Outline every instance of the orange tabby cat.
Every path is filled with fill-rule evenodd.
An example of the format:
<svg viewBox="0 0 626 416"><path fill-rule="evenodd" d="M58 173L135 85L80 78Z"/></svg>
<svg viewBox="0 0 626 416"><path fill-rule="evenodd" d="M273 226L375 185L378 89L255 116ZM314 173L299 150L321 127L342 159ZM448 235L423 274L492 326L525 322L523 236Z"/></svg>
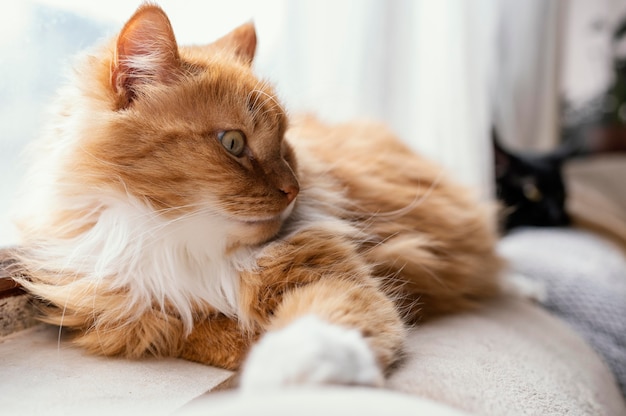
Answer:
<svg viewBox="0 0 626 416"><path fill-rule="evenodd" d="M480 205L468 192L445 177L440 168L415 155L381 126L363 123L327 126L311 118L289 119L270 86L256 77L250 68L257 42L253 26L247 23L208 46L178 47L167 16L158 6L144 4L126 24L117 39L83 60L71 85L61 92L51 127L39 144L21 205L20 225L24 239L20 253L24 287L47 303L46 321L76 330L76 342L93 353L138 357L146 355L174 356L231 369L243 368L243 387L308 383L380 384L387 369L401 354L407 325L425 317L462 310L497 292L501 261L494 252L495 235L490 209Z"/></svg>

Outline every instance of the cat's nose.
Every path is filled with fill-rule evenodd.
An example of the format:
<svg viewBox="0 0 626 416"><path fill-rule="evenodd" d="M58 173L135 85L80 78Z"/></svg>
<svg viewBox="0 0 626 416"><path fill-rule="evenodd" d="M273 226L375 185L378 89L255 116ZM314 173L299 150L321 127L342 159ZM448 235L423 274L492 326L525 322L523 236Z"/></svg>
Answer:
<svg viewBox="0 0 626 416"><path fill-rule="evenodd" d="M278 162L271 165L269 172L271 172L270 177L274 178L274 184L278 190L284 194L288 205L290 203L295 199L299 192L299 182L291 167L283 159Z"/></svg>
<svg viewBox="0 0 626 416"><path fill-rule="evenodd" d="M279 188L285 195L289 203L295 199L295 198L299 192L299 185L296 183L288 183L290 184L285 184Z"/></svg>

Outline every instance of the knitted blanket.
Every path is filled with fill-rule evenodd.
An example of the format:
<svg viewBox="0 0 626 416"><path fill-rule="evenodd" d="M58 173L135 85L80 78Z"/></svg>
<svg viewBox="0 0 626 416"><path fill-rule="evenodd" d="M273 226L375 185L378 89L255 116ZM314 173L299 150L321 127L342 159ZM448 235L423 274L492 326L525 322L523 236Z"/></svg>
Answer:
<svg viewBox="0 0 626 416"><path fill-rule="evenodd" d="M548 229L528 228L511 233L503 239L500 245L501 253L508 258L514 271L545 285L546 297L542 301L545 308L564 320L588 342L602 357L615 375L622 393L626 398L626 258L616 246L592 233L574 229Z"/></svg>

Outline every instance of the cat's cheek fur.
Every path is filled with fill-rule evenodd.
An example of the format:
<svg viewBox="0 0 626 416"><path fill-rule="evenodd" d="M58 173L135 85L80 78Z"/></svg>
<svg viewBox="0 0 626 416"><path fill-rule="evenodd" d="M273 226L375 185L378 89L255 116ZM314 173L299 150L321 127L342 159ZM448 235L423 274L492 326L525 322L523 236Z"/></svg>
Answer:
<svg viewBox="0 0 626 416"><path fill-rule="evenodd" d="M359 331L328 323L311 314L299 319L282 329L269 332L254 346L244 365L241 380L241 389L249 391L289 386L338 384L347 385L382 386L384 377L372 350Z"/></svg>

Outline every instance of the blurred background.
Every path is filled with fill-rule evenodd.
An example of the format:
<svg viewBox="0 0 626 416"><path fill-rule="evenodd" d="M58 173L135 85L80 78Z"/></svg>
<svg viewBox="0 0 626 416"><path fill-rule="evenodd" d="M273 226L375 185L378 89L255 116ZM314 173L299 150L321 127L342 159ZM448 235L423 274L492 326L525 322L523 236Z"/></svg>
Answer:
<svg viewBox="0 0 626 416"><path fill-rule="evenodd" d="M625 0L229 0L163 0L159 2L171 19L179 44L210 42L240 24L252 20L256 23L259 45L255 66L257 74L272 81L290 112L310 111L331 122L357 118L373 118L389 124L412 148L444 164L463 182L478 188L485 198L493 194L493 157L489 134L492 124L497 125L504 141L513 149L550 150L560 143L565 110L571 119L583 118L607 103L596 99L616 81L614 57L620 51L614 35L626 10ZM19 157L25 145L40 133L45 116L45 109L70 70L73 55L101 40L115 35L141 2L133 0L109 0L97 3L75 0L12 0L4 4L0 24L0 246L16 241L9 214L12 199L23 170Z"/></svg>

